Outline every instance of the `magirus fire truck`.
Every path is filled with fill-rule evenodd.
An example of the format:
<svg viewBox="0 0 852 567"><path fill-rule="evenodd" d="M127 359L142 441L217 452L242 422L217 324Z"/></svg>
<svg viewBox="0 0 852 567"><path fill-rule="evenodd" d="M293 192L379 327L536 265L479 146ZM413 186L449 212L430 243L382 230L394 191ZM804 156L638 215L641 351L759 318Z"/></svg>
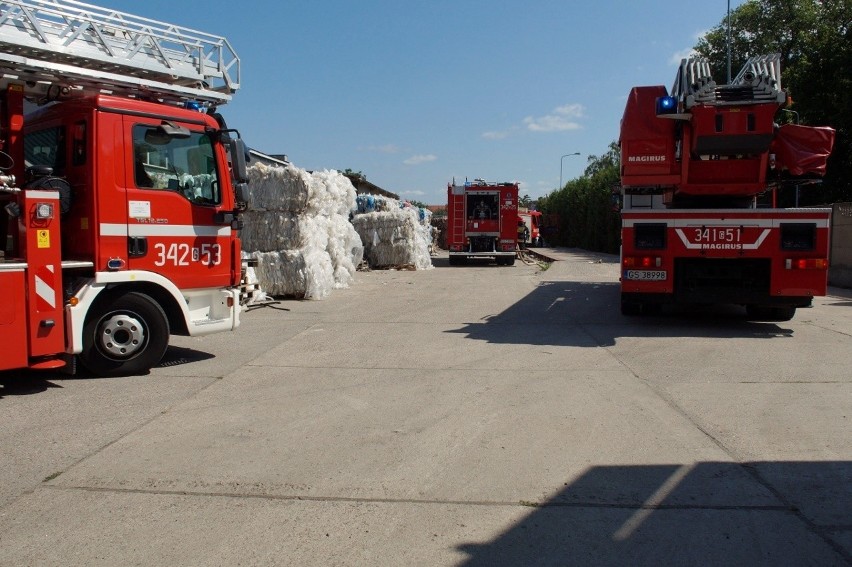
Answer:
<svg viewBox="0 0 852 567"><path fill-rule="evenodd" d="M778 189L788 185L799 187L816 182L825 172L826 161L835 140L832 128L775 123L788 99L780 80L780 55L752 57L729 85L718 85L711 79L708 61L698 57L682 60L671 94L662 86L633 87L622 119L620 136L622 200L621 310L626 314L638 314L667 302L743 304L753 319L790 320L798 307L810 306L813 297L826 294L829 244L829 209L776 208Z"/></svg>
<svg viewBox="0 0 852 567"><path fill-rule="evenodd" d="M68 0L32 1L0 0L0 316L0 369L73 369L77 359L94 375L123 375L143 373L161 360L172 334L194 336L235 329L239 324L241 266L238 213L246 204L246 147L235 130L230 130L216 110L239 88L239 59L225 38Z"/></svg>
<svg viewBox="0 0 852 567"><path fill-rule="evenodd" d="M477 179L472 182L466 181L463 185L448 184L447 231L447 241L450 265L465 264L470 257L494 257L498 265L513 265L516 257L518 212L518 196L519 188L517 183L492 183Z"/></svg>

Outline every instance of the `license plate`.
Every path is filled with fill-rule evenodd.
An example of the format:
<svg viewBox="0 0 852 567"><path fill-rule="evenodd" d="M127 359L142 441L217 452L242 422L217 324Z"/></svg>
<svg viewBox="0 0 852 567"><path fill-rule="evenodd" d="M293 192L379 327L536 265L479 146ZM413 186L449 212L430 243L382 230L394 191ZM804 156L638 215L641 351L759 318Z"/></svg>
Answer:
<svg viewBox="0 0 852 567"><path fill-rule="evenodd" d="M625 273L625 279L630 280L653 281L659 281L666 280L668 272L659 270L627 270Z"/></svg>

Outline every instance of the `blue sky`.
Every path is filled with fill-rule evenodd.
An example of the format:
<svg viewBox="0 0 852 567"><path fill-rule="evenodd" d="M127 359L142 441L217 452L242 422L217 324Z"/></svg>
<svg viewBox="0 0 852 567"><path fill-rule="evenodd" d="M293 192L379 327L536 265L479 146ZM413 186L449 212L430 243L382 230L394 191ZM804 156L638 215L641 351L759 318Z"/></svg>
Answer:
<svg viewBox="0 0 852 567"><path fill-rule="evenodd" d="M700 35L724 19L728 1L676 3L669 1L485 1L471 0L415 2L400 0L221 1L217 0L102 0L98 5L227 37L241 59L241 88L222 110L230 126L238 128L250 147L269 154L286 153L295 165L308 169L351 169L363 172L370 181L405 198L436 204L445 203L447 182L468 178L521 182L521 193L536 198L558 187L561 164L563 182L581 175L590 155L602 155L617 137L623 106L631 86L661 84L671 87L679 58L693 46ZM560 158L576 151L582 155Z"/></svg>

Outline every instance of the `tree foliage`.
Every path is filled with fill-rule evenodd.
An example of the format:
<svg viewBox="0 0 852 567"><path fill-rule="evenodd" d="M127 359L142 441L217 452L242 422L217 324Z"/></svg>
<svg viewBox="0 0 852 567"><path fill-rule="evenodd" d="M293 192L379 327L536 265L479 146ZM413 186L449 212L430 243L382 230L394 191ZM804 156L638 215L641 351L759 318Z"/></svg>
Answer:
<svg viewBox="0 0 852 567"><path fill-rule="evenodd" d="M419 208L426 209L430 206L423 202L418 200L408 199L407 202L413 206Z"/></svg>
<svg viewBox="0 0 852 567"><path fill-rule="evenodd" d="M782 86L795 102L789 107L790 113L781 113L780 120L795 120L796 115L801 124L834 127L837 133L835 147L829 162L823 188L812 192L807 200L812 203L852 199L852 31L852 0L750 0L731 12L731 68L734 75L750 56L780 52L782 60ZM694 46L697 51L709 59L717 82L725 82L727 71L726 23L724 19Z"/></svg>
<svg viewBox="0 0 852 567"><path fill-rule="evenodd" d="M538 207L548 220L558 219L557 223L550 225L554 229L544 237L553 245L583 248L587 250L611 253L618 253L620 238L620 216L613 197L613 191L618 191L620 179L620 151L617 143L611 143L607 153L600 156L590 156L583 176L569 181L561 188L538 200Z"/></svg>

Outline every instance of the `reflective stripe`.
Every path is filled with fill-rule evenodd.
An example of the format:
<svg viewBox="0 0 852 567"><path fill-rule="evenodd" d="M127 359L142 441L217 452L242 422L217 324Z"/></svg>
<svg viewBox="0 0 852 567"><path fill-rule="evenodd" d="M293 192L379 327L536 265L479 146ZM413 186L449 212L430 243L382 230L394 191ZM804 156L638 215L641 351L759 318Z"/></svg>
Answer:
<svg viewBox="0 0 852 567"><path fill-rule="evenodd" d="M31 199L59 199L60 197L58 191L48 190L25 190L25 197Z"/></svg>
<svg viewBox="0 0 852 567"><path fill-rule="evenodd" d="M151 224L122 224L100 223L100 236L115 236L148 237L156 236L165 237L229 237L231 233L231 226L193 225Z"/></svg>
<svg viewBox="0 0 852 567"><path fill-rule="evenodd" d="M56 292L53 287L53 275L55 274L53 265L48 265L37 270L34 276L35 284L35 291L37 296L52 308L56 308ZM46 280L51 280L51 282L45 281Z"/></svg>

